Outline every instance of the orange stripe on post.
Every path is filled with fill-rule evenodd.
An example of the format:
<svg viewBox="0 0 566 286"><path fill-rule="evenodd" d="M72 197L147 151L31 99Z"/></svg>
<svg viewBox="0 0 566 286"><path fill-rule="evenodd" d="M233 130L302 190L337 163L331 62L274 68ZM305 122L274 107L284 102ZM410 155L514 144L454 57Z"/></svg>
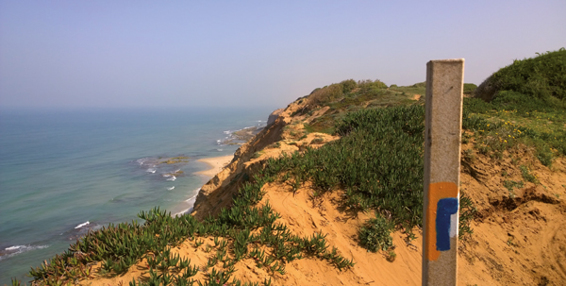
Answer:
<svg viewBox="0 0 566 286"><path fill-rule="evenodd" d="M437 206L439 200L446 198L458 198L458 187L455 183L449 182L439 182L437 183L433 183L429 185L428 202L425 226L426 230L425 232L427 241L430 242L426 245L425 252L425 256L428 261L436 261L440 255L440 251L436 250L437 237L436 228Z"/></svg>

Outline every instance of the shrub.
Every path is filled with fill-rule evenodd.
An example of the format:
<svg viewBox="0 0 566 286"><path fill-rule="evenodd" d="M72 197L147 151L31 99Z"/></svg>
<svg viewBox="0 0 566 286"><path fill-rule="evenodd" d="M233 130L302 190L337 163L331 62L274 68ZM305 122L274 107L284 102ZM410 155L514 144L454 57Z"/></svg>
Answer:
<svg viewBox="0 0 566 286"><path fill-rule="evenodd" d="M362 91L360 92L365 93L383 89L387 89L387 85L379 80L372 81L370 80L361 80L363 81L358 81L358 85Z"/></svg>
<svg viewBox="0 0 566 286"><path fill-rule="evenodd" d="M357 87L357 83L353 79L349 79L349 80L342 81L340 84L342 85L343 93L345 94L350 92L356 88Z"/></svg>
<svg viewBox="0 0 566 286"><path fill-rule="evenodd" d="M499 110L509 110L507 111L515 110L521 114L526 114L526 112L532 112L536 110L540 112L551 112L557 109L563 109L562 104L555 99L549 97L545 99L529 96L529 95L514 91L502 90L504 91L499 91L493 101L491 102L494 109Z"/></svg>
<svg viewBox="0 0 566 286"><path fill-rule="evenodd" d="M557 51L540 54L536 57L522 60L516 60L510 65L499 70L483 82L477 89L476 96L483 98L485 100L491 101L499 91L508 90L517 92L542 99L547 100L552 97L562 100L566 100L566 49L562 48Z"/></svg>
<svg viewBox="0 0 566 286"><path fill-rule="evenodd" d="M477 85L472 83L464 83L463 86L463 93L466 94L472 94L475 90L477 87Z"/></svg>
<svg viewBox="0 0 566 286"><path fill-rule="evenodd" d="M313 92L309 97L310 103L316 106L317 105L322 105L326 103L330 102L342 96L343 94L343 88L341 84L332 84L332 85L313 91Z"/></svg>
<svg viewBox="0 0 566 286"><path fill-rule="evenodd" d="M364 247L373 252L377 252L379 250L386 250L393 246L393 240L390 234L394 227L394 224L389 221L378 214L377 217L366 222L363 227L360 228L358 235L360 243Z"/></svg>
<svg viewBox="0 0 566 286"><path fill-rule="evenodd" d="M534 147L536 151L536 156L544 166L551 166L553 159L561 154L566 156L566 132L563 127L566 122L564 115L566 108L557 98L552 97L544 99L513 91L500 91L495 99L490 102L486 102L478 98L464 98L462 127L475 133L477 149L485 150L486 155L490 150L501 152L512 147L516 147L520 144ZM550 100L557 104L549 104Z"/></svg>

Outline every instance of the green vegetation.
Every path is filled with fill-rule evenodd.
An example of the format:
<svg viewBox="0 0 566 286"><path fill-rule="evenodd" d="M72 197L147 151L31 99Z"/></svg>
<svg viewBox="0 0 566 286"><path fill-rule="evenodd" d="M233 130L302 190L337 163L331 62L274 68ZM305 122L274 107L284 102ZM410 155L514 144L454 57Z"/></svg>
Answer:
<svg viewBox="0 0 566 286"><path fill-rule="evenodd" d="M514 188L519 188L517 189L523 188L524 184L523 181L504 180L503 183L504 187L508 189L510 198L515 198L515 195Z"/></svg>
<svg viewBox="0 0 566 286"><path fill-rule="evenodd" d="M320 117L316 119L305 127L308 132L319 132L331 134L335 133L334 125L342 120L347 113L369 108L404 106L414 104L414 95L420 95L423 102L426 91L426 83L422 82L409 86L402 86L392 85L389 87L384 83L378 80L373 81L369 80L355 81L350 79L321 88L315 89L308 98L310 104L303 109L297 111L294 115L308 114L313 111L324 106L330 107L330 110ZM476 88L476 84L470 84L466 83L464 86L465 90L472 90Z"/></svg>
<svg viewBox="0 0 566 286"><path fill-rule="evenodd" d="M514 188L519 188L517 189L523 188L524 184L523 181L517 181L509 180L505 180L503 183L505 188L507 188L511 194L513 192Z"/></svg>
<svg viewBox="0 0 566 286"><path fill-rule="evenodd" d="M411 228L422 225L423 188L422 183L423 174L424 116L424 107L417 105L370 109L347 113L341 121L337 123L334 129L342 138L316 149L307 149L305 152L268 160L265 173L291 185L295 191L308 181L312 182L315 197L321 197L324 193L342 189L346 192L339 202L347 209L357 211L374 209L378 214L377 221L371 221L359 231L359 239L361 244L374 251L388 245L389 234L394 226L402 226L411 238ZM466 198L461 205L462 220L460 234L472 233L468 223L473 217L475 210L470 200ZM383 223L383 217L388 217L387 223Z"/></svg>
<svg viewBox="0 0 566 286"><path fill-rule="evenodd" d="M476 89L477 87L478 86L472 83L464 83L463 86L463 93L466 94L472 94Z"/></svg>
<svg viewBox="0 0 566 286"><path fill-rule="evenodd" d="M120 275L142 259L147 259L147 271L150 275L149 281L132 281L129 285L192 285L196 282L190 278L198 272L198 267L176 255L171 254L171 249L188 239L195 241L194 247L202 247L204 243L203 238L214 237L214 245L205 245L205 251L210 252L215 251L215 255L209 258L206 271L207 279L206 285L222 285L230 280L236 262L246 258L256 259L258 267L263 267L272 273L285 273L285 263L307 256L326 260L340 270L354 266L352 261L338 254L336 247L329 251L325 235L318 233L310 237L301 237L291 234L285 225L274 222L279 216L267 203L262 206L256 206L263 196L261 189L263 184L276 179L261 172L252 181L245 183L234 197L232 207L222 209L217 218L209 217L201 223L190 215L171 217L171 214L156 208L148 212L141 212L138 216L146 222L142 225L136 222L113 225L91 233L80 239L61 255L57 255L48 262L29 272L34 280L49 285L59 285L92 275L92 262L101 261L103 274ZM237 285L246 285L233 278L230 283ZM269 284L270 280L263 283Z"/></svg>
<svg viewBox="0 0 566 286"><path fill-rule="evenodd" d="M471 227L471 223L477 214L477 210L474 205L471 199L464 193L460 191L460 195L459 220L459 232L458 230L459 238L462 239L468 237L474 232Z"/></svg>
<svg viewBox="0 0 566 286"><path fill-rule="evenodd" d="M538 180L535 175L531 174L529 170L526 166L523 165L519 166L520 171L521 169L522 178L532 183L538 184L539 181Z"/></svg>
<svg viewBox="0 0 566 286"><path fill-rule="evenodd" d="M503 152L524 146L534 148L536 157L546 166L551 166L554 157L566 155L566 123L565 108L560 105L549 105L542 100L512 91L506 91L501 93L493 101L489 103L477 98L464 98L464 107L463 128L472 132L475 140L475 149L484 154L499 158L503 157Z"/></svg>
<svg viewBox="0 0 566 286"><path fill-rule="evenodd" d="M144 226L135 222L113 226L91 233L75 243L63 255L59 255L30 273L35 280L51 285L92 275L92 269L86 265L94 261L103 261L102 269L106 274L117 275L123 273L142 259L147 258L150 281L131 281L133 285L167 284L190 285L195 282L190 279L197 269L188 262L170 253L171 248L188 239L195 241L195 247L206 247L207 251L216 252L208 261L207 278L211 286L216 281L230 281L234 263L245 258L256 259L258 267L264 267L273 273L284 273L285 264L305 256L317 257L328 261L339 269L351 267L354 262L339 255L336 248L330 250L323 233L303 238L291 234L285 225L274 223L279 216L268 204L261 207L256 206L263 196L261 189L266 182L277 180L284 181L293 186L295 191L309 179L313 182L318 196L341 187L345 189L342 205L355 211L373 209L379 214L378 218L369 221L359 232L360 243L372 250L385 249L391 245L390 233L396 226L404 226L408 234L413 226L420 226L422 222L422 164L424 117L424 108L418 105L387 108L365 109L343 115L334 128L343 138L317 149L311 149L275 160L270 159L265 169L257 174L252 181L244 184L235 196L231 207L222 209L217 218L210 217L201 223L189 215L172 218L167 212L158 209L140 213L139 217L145 220ZM363 90L373 92L386 85L379 82L365 82L352 89L351 81L348 87L341 90ZM214 237L215 244L203 246L203 238ZM385 220L382 215L389 215L390 219ZM241 283L232 278L232 283Z"/></svg>
<svg viewBox="0 0 566 286"><path fill-rule="evenodd" d="M344 188L346 193L342 201L345 207L358 210L379 209L382 213L391 212L396 223L405 224L410 228L421 223L422 213L422 197L424 108L417 105L405 107L368 109L348 114L335 128L343 138L325 145L318 149L308 149L303 153L296 153L276 160L272 159L268 161L265 171L268 175L288 174L281 179L293 181L300 186L308 180L312 181L316 189L316 197L339 188Z"/></svg>
<svg viewBox="0 0 566 286"><path fill-rule="evenodd" d="M421 83L417 83L410 86L403 86L397 87L399 86L390 87L391 90L398 92L402 94L414 95L416 94L423 95L423 97L426 93L426 82L419 82Z"/></svg>
<svg viewBox="0 0 566 286"><path fill-rule="evenodd" d="M359 230L359 234L360 244L369 250L373 252L380 250L387 250L393 246L393 240L390 233L395 227L391 222L379 215L377 217L366 222L366 224Z"/></svg>
<svg viewBox="0 0 566 286"><path fill-rule="evenodd" d="M296 114L306 114L324 106L330 107L330 110L320 117L304 127L309 132L319 132L331 134L335 133L335 126L347 113L369 108L386 107L407 105L413 103L412 96L417 93L412 92L418 89L419 94L424 94L424 87L413 88L413 87L394 87L388 88L386 84L378 80L372 81L371 80L355 81L351 79L342 82L321 88L315 89L308 98L309 104L303 109L297 111Z"/></svg>
<svg viewBox="0 0 566 286"><path fill-rule="evenodd" d="M524 94L532 98L537 98L545 101L553 105L560 104L564 107L564 100L566 100L566 49L562 48L557 51L540 54L536 57L522 60L516 60L510 65L501 69L495 73L478 88L477 92L479 97L489 100L496 98L501 91L514 91L518 93Z"/></svg>
<svg viewBox="0 0 566 286"><path fill-rule="evenodd" d="M257 206L263 197L262 186L268 182L279 181L291 186L294 193L308 181L312 183L314 199L339 189L344 191L339 202L345 210L354 212L374 210L376 217L367 221L358 231L358 242L371 251L389 251L389 259L393 260L391 231L403 228L410 238L414 237L411 231L414 227L422 227L423 185L424 108L421 101L414 102L414 95L425 95L426 83L400 87L396 85L389 86L378 80L355 81L351 79L314 90L309 97L298 99L306 105L293 115L312 115L315 110L326 107L330 110L304 127L307 132L323 132L337 134L343 137L316 149L310 149L267 161L265 169L243 184L233 199L231 207L222 209L216 218L210 217L201 222L190 215L173 217L158 208L138 214L145 222L142 226L136 222L112 225L89 234L70 246L69 250L29 272L34 279L48 285L56 285L92 275L91 262L101 261L103 272L112 275L122 274L142 259L146 259L149 281L132 281L129 285L194 285L192 278L199 270L191 261L172 254L171 249L187 239L194 242L193 246L211 254L205 269L207 280L203 285L220 285L227 283L246 285L232 277L235 263L247 258L255 259L256 265L272 273L285 273L285 264L307 256L322 259L342 270L353 266L353 261L342 257L336 248L329 249L325 233L316 233L309 237L294 236L285 225L275 222L279 216L268 204ZM473 143L473 149L464 150L464 159L473 161L477 153L499 158L519 148L531 149L543 165L551 166L555 157L566 155L566 50L562 50L519 61L497 72L479 87L473 84L464 84L464 93L472 93L491 101L487 102L478 98L464 98L463 143ZM461 193L460 204L460 237L471 234L470 223L477 212L470 198ZM504 184L512 197L514 188L523 188L523 181L504 180ZM520 167L523 179L536 184L538 180L525 165ZM173 163L184 161L185 157L168 158ZM294 134L304 140L306 134ZM272 280L264 280L263 285L269 285Z"/></svg>
<svg viewBox="0 0 566 286"><path fill-rule="evenodd" d="M473 132L475 140L475 148L483 153L500 158L505 150L509 151L523 146L534 149L536 157L546 166L551 166L554 157L566 155L566 94L566 50L563 48L558 51L545 53L534 58L519 60L495 73L478 88L475 93L478 98L465 98L464 103L464 114L463 127ZM489 103L483 100L492 100Z"/></svg>

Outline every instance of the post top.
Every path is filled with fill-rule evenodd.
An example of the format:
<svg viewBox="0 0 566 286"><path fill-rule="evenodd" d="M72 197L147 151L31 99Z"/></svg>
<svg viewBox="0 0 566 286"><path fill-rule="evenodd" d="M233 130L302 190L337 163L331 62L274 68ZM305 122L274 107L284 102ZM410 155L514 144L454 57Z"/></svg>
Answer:
<svg viewBox="0 0 566 286"><path fill-rule="evenodd" d="M459 58L457 59L450 59L432 60L428 62L430 63L456 63L465 62L465 59L463 58Z"/></svg>

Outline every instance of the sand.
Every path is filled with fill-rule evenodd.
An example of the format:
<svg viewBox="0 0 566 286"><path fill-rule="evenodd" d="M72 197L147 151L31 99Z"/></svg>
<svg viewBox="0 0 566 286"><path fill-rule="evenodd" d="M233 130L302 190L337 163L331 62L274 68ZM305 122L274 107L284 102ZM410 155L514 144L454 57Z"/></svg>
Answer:
<svg viewBox="0 0 566 286"><path fill-rule="evenodd" d="M551 168L542 165L529 148L520 147L503 153L503 158L495 158L476 152L471 156L464 156L465 150L474 150L472 141L462 145L461 190L470 197L478 211L472 223L473 234L459 242L458 285L563 285L566 279L566 230L564 226L566 214L566 158L556 158ZM417 239L408 241L400 228L391 234L395 247L391 249L396 255L390 260L386 252L372 253L361 247L358 241L358 228L375 214L346 209L340 202L345 190L336 189L319 198L315 197L311 182L304 183L298 190L283 182L270 182L263 186L264 196L258 206L268 205L281 216L275 222L286 225L291 233L308 237L322 231L331 247L336 247L339 254L354 261L355 266L341 272L328 261L311 256L285 263L285 276L257 266L257 262L250 258L243 259L234 265L236 271L233 277L245 282L261 282L270 277L273 285L421 285L422 249L422 233L418 228L412 229ZM194 217L213 215L231 202L230 198L237 190L237 174L252 173L259 170L265 160L310 147L314 148L337 138L325 134L304 132L303 123L323 115L324 111L310 115L290 116L303 107L293 102L277 121L237 151L237 158L229 167L225 167L233 157L229 156L198 160L209 165L211 169L199 174L213 178L201 189L201 203L195 205ZM199 247L190 239L172 248L172 254L189 259L201 269L206 269L214 245L213 236L198 238L204 243ZM95 274L95 278L79 281L83 285L120 285L141 277L148 280L147 263L144 258L123 275L109 276ZM536 184L525 181L524 187L511 190L504 186L506 180L523 181L520 165L527 165L540 182ZM194 279L204 282L206 271L200 271ZM264 247L266 253L271 253L270 247ZM100 268L100 262L93 270Z"/></svg>
<svg viewBox="0 0 566 286"><path fill-rule="evenodd" d="M232 160L234 157L234 155L229 155L227 156L215 157L199 159L197 161L205 163L210 167L210 169L198 172L195 174L202 175L208 177L213 177L217 174L221 172L223 168L227 166Z"/></svg>

